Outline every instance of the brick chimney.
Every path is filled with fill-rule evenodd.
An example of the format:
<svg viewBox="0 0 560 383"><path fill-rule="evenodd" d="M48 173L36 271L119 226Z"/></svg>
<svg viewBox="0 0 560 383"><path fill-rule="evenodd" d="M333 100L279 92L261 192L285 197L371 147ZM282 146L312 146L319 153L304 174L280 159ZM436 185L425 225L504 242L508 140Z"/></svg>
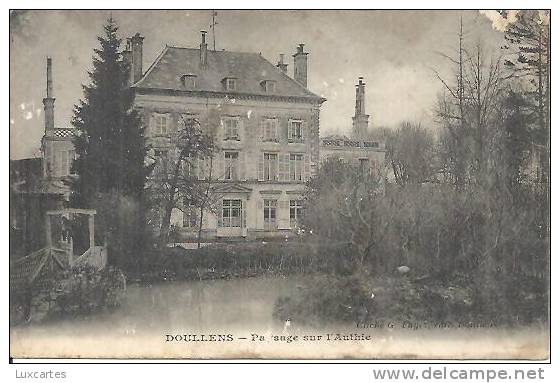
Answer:
<svg viewBox="0 0 560 383"><path fill-rule="evenodd" d="M207 50L206 35L207 31L203 30L201 32L200 57L200 64L201 68L206 68L207 66Z"/></svg>
<svg viewBox="0 0 560 383"><path fill-rule="evenodd" d="M286 63L284 63L284 54L280 54L279 56L279 60L276 66L283 72L287 74L287 70L288 64Z"/></svg>
<svg viewBox="0 0 560 383"><path fill-rule="evenodd" d="M363 77L359 77L356 86L355 114L352 119L353 123L353 138L358 139L364 139L367 134L368 130L369 116L365 112L365 84L363 81Z"/></svg>
<svg viewBox="0 0 560 383"><path fill-rule="evenodd" d="M134 83L135 83L141 79L143 74L142 64L143 58L143 41L144 37L139 34L141 33L137 33L130 38L131 43L132 59L132 79Z"/></svg>
<svg viewBox="0 0 560 383"><path fill-rule="evenodd" d="M308 53L304 52L304 44L299 44L296 53L293 55L294 59L294 79L302 85L307 88L307 57Z"/></svg>
<svg viewBox="0 0 560 383"><path fill-rule="evenodd" d="M47 61L46 86L46 96L43 100L45 116L45 130L54 129L54 107L55 99L53 96L53 90L52 67L52 61L51 57L47 57Z"/></svg>

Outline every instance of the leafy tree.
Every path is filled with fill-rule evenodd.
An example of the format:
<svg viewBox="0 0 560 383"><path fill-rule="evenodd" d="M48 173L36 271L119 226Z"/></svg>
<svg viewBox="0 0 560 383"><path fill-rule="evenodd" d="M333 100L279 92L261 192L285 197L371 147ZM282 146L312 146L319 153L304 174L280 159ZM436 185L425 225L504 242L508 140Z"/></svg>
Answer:
<svg viewBox="0 0 560 383"><path fill-rule="evenodd" d="M147 170L144 164L145 154L145 145L141 121L133 106L134 95L128 84L130 66L123 58L120 48L121 40L117 37L118 26L111 17L104 26L104 35L97 38L101 47L94 49L93 68L89 73L90 83L83 86L84 98L75 106L72 124L77 130L74 142L77 156L73 166L78 177L72 183L72 205L82 207L95 208L99 210L100 221L104 223L104 232L110 235L109 244L115 262L122 263L127 257L140 250L143 236L143 222L142 209L144 184Z"/></svg>

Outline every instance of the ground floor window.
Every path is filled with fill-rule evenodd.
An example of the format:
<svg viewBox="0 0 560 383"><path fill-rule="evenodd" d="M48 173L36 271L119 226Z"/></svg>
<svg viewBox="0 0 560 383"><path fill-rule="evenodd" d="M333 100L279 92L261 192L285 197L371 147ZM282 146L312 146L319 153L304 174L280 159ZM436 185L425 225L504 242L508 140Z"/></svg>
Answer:
<svg viewBox="0 0 560 383"><path fill-rule="evenodd" d="M199 221L198 218L198 209L193 202L185 199L184 203L183 218L183 227L188 228L198 228Z"/></svg>
<svg viewBox="0 0 560 383"><path fill-rule="evenodd" d="M303 208L301 200L290 200L290 225L291 227L295 227L298 221L302 215Z"/></svg>
<svg viewBox="0 0 560 383"><path fill-rule="evenodd" d="M224 199L222 203L222 227L241 227L242 208L242 204L241 200L237 199Z"/></svg>
<svg viewBox="0 0 560 383"><path fill-rule="evenodd" d="M277 226L276 224L277 210L277 200L264 200L264 222L265 230L276 230Z"/></svg>

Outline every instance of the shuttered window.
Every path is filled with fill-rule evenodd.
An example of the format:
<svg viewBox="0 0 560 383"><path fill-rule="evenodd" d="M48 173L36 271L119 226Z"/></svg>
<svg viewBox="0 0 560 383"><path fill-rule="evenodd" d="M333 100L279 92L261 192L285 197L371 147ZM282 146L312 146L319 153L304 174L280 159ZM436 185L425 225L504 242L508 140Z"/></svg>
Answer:
<svg viewBox="0 0 560 383"><path fill-rule="evenodd" d="M277 130L278 123L277 119L273 118L265 118L262 123L263 129L263 141L271 141L276 142L278 141Z"/></svg>
<svg viewBox="0 0 560 383"><path fill-rule="evenodd" d="M263 170L264 168L263 175L263 181L272 181L278 179L278 153L263 153Z"/></svg>
<svg viewBox="0 0 560 383"><path fill-rule="evenodd" d="M288 130L288 141L291 142L302 142L304 139L304 131L303 122L300 120L291 120L289 121Z"/></svg>
<svg viewBox="0 0 560 383"><path fill-rule="evenodd" d="M238 160L239 156L239 152L235 152L226 151L224 154L224 162L225 166L224 173L224 180L239 180L239 162Z"/></svg>
<svg viewBox="0 0 560 383"><path fill-rule="evenodd" d="M153 117L152 121L153 121L152 131L154 135L166 135L168 132L168 116L165 114L154 114Z"/></svg>
<svg viewBox="0 0 560 383"><path fill-rule="evenodd" d="M224 139L227 140L239 140L239 119L234 117L229 117L231 118L224 118L223 120L224 134Z"/></svg>

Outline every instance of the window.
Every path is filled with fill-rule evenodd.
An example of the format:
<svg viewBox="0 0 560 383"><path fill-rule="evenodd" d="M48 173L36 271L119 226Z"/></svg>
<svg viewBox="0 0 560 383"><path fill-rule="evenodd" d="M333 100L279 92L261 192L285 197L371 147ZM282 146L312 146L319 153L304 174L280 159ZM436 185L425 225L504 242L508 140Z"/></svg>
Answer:
<svg viewBox="0 0 560 383"><path fill-rule="evenodd" d="M303 139L303 122L301 121L290 121L290 124L288 130L288 138L289 142L295 142L302 141Z"/></svg>
<svg viewBox="0 0 560 383"><path fill-rule="evenodd" d="M168 159L168 150L162 149L155 149L154 152L156 163L154 171L156 175L163 176L167 175Z"/></svg>
<svg viewBox="0 0 560 383"><path fill-rule="evenodd" d="M198 228L199 223L198 214L198 209L194 202L189 200L185 198L184 202L183 223L183 227L188 228Z"/></svg>
<svg viewBox="0 0 560 383"><path fill-rule="evenodd" d="M265 230L276 230L277 226L276 227L277 200L264 200L264 222Z"/></svg>
<svg viewBox="0 0 560 383"><path fill-rule="evenodd" d="M275 86L276 86L276 82L272 80L265 80L261 82L261 86L263 90L267 93L274 93L276 89Z"/></svg>
<svg viewBox="0 0 560 383"><path fill-rule="evenodd" d="M263 122L263 140L266 141L277 141L277 120L274 118L266 118Z"/></svg>
<svg viewBox="0 0 560 383"><path fill-rule="evenodd" d="M304 158L304 154L290 154L289 166L290 174L290 180L295 181L303 181L303 174Z"/></svg>
<svg viewBox="0 0 560 383"><path fill-rule="evenodd" d="M278 154L274 153L264 153L264 180L266 181L273 180L277 180L278 172Z"/></svg>
<svg viewBox="0 0 560 383"><path fill-rule="evenodd" d="M239 140L239 120L236 118L228 118L223 120L224 132L224 139L227 140Z"/></svg>
<svg viewBox="0 0 560 383"><path fill-rule="evenodd" d="M359 173L361 177L365 177L369 175L369 169L370 171L369 164L369 159L365 158L360 158L359 161Z"/></svg>
<svg viewBox="0 0 560 383"><path fill-rule="evenodd" d="M291 227L295 227L299 218L302 216L303 208L302 201L300 200L290 200L290 225Z"/></svg>
<svg viewBox="0 0 560 383"><path fill-rule="evenodd" d="M225 90L232 91L236 90L236 79L234 78L225 78L224 81Z"/></svg>
<svg viewBox="0 0 560 383"><path fill-rule="evenodd" d="M222 227L241 227L241 223L242 205L241 200L236 200L224 199L222 203Z"/></svg>
<svg viewBox="0 0 560 383"><path fill-rule="evenodd" d="M75 158L75 152L72 150L63 150L58 152L55 163L55 176L67 176L71 174L75 174L72 169L73 162Z"/></svg>
<svg viewBox="0 0 560 383"><path fill-rule="evenodd" d="M197 178L198 174L197 166L199 161L196 155L193 155L191 152L184 160L182 164L183 173L184 177L189 178Z"/></svg>
<svg viewBox="0 0 560 383"><path fill-rule="evenodd" d="M181 82L184 87L188 89L194 89L196 86L196 75L192 74L186 74L181 76Z"/></svg>
<svg viewBox="0 0 560 383"><path fill-rule="evenodd" d="M156 114L154 117L154 128L153 133L157 135L164 135L168 133L167 120L167 115L163 114Z"/></svg>
<svg viewBox="0 0 560 383"><path fill-rule="evenodd" d="M238 160L239 152L224 152L225 165L224 178L226 180L238 180Z"/></svg>

